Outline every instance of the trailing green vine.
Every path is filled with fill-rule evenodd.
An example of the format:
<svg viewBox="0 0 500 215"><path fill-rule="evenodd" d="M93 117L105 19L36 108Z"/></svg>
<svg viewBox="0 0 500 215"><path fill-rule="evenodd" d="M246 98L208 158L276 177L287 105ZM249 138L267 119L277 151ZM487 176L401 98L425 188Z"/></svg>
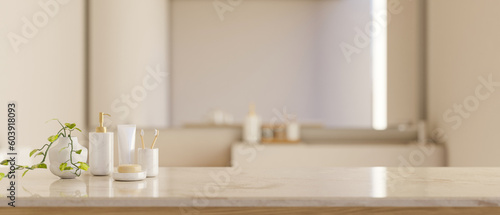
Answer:
<svg viewBox="0 0 500 215"><path fill-rule="evenodd" d="M76 130L81 132L81 129L77 128L75 123L65 123L64 125L57 119L53 119L48 121L54 120L58 122L61 128L56 134L49 137L48 138L49 143L45 144L40 148L32 150L29 155L29 156L34 158L38 156L43 156L43 157L40 163L30 166L18 165L14 165L16 166L15 170L25 170L22 175L23 177L28 171L38 169L47 169L47 165L45 162L49 151L53 143L59 139L59 137L68 137L70 141L67 146L61 149L61 151L67 148L70 148L70 158L59 166L60 171L75 170L71 172L77 176L80 176L82 170L86 171L89 167L88 163L82 162L73 162L73 153L81 154L82 150L74 150L72 135L72 132ZM0 165L8 165L10 160L7 159L0 162ZM0 173L0 181L5 175L4 173ZM68 167L68 161L70 165Z"/></svg>

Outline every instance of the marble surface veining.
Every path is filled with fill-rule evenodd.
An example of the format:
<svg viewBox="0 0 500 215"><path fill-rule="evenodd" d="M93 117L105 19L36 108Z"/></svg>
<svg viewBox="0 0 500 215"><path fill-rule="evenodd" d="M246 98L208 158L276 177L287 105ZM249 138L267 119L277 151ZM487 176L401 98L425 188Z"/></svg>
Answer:
<svg viewBox="0 0 500 215"><path fill-rule="evenodd" d="M22 178L18 174L16 193L16 206L155 206L196 208L203 207L284 207L288 206L301 207L332 207L367 206L424 207L444 206L465 207L500 206L500 168L415 168L411 167L389 168L382 167L364 168L310 168L246 169L237 166L230 168L160 168L159 177L133 182L118 182L107 176L91 176L88 172L76 179L60 179L46 170L34 170ZM7 188L10 181L6 177L0 183L0 207L7 207L8 197ZM1 173L7 169L0 169Z"/></svg>

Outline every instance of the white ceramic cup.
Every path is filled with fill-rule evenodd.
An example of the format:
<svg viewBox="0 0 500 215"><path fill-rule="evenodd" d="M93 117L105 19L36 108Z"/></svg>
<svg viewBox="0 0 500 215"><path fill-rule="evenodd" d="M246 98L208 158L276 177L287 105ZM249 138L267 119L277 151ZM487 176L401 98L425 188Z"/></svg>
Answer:
<svg viewBox="0 0 500 215"><path fill-rule="evenodd" d="M158 175L159 167L159 149L157 148L152 149L146 148L147 149L139 148L138 148L137 152L138 164L141 165L142 171L146 172L147 177L154 177Z"/></svg>

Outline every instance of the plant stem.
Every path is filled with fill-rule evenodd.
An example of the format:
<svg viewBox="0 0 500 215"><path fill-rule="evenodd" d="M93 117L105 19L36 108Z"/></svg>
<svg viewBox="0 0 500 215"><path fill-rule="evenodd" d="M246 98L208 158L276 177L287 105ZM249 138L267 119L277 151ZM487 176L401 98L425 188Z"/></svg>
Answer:
<svg viewBox="0 0 500 215"><path fill-rule="evenodd" d="M42 161L39 163L44 163L44 161L45 161L48 154L48 152L53 143L59 139L59 135L63 135L61 134L61 130L62 130L65 128L63 127L62 129L58 131L56 135L58 135L58 138L49 144L48 145L48 146L46 150L45 151ZM39 150L43 149L43 147L46 147L44 146L48 144L45 144L45 145ZM59 123L61 124L60 121Z"/></svg>
<svg viewBox="0 0 500 215"><path fill-rule="evenodd" d="M60 125L61 125L62 129L60 130L64 130L64 137L68 136L66 134L66 128L65 130L66 127L62 125L62 123L58 120L57 120Z"/></svg>
<svg viewBox="0 0 500 215"><path fill-rule="evenodd" d="M38 150L38 151L42 151L45 146L49 146L49 144L45 144L39 149Z"/></svg>
<svg viewBox="0 0 500 215"><path fill-rule="evenodd" d="M71 145L70 156L70 163L76 167L75 173L74 174L78 176L80 176L80 173L77 171L80 170L78 166L74 163L73 163L72 159L74 150L73 143L73 141L71 137L71 130L69 136L69 137Z"/></svg>
<svg viewBox="0 0 500 215"><path fill-rule="evenodd" d="M58 134L63 135L59 133L65 128L61 128L57 133ZM65 137L65 135L62 136Z"/></svg>
<svg viewBox="0 0 500 215"><path fill-rule="evenodd" d="M48 152L51 146L57 139L55 141L50 143L45 151L42 161L39 163L44 163L44 161L45 161L48 154Z"/></svg>

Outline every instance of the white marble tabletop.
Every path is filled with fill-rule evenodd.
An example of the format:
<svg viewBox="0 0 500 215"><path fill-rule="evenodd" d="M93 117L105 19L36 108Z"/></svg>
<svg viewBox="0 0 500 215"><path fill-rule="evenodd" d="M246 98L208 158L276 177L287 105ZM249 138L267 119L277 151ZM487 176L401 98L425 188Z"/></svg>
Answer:
<svg viewBox="0 0 500 215"><path fill-rule="evenodd" d="M410 167L392 168L377 167L373 168L293 168L267 169L244 169L237 166L233 168L160 168L160 173L158 177L135 182L118 182L107 176L92 176L87 173L76 179L60 179L46 170L36 170L17 180L16 206L123 206L146 207L152 206L169 207L285 207L289 206L300 207L469 207L500 207L500 168L414 168ZM0 207L6 207L8 200L7 187L9 180L5 178L0 182Z"/></svg>

